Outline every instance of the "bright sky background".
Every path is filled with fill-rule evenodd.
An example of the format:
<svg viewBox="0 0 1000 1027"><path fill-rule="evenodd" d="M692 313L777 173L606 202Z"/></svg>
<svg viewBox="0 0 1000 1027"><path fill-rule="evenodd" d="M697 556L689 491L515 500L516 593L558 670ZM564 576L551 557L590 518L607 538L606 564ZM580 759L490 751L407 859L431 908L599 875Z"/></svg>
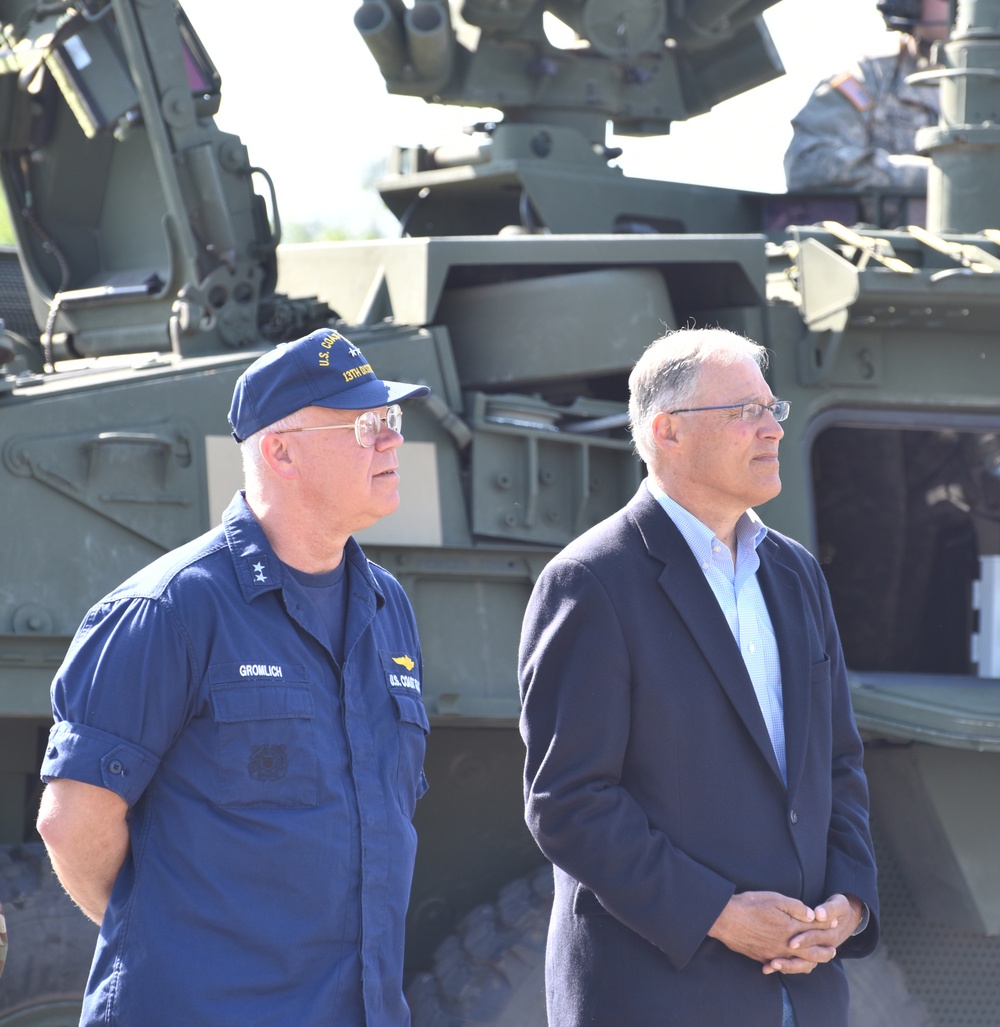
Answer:
<svg viewBox="0 0 1000 1027"><path fill-rule="evenodd" d="M461 136L461 129L481 117L477 111L427 104L420 99L387 96L381 75L352 23L358 0L182 0L183 5L223 78L223 102L217 121L222 129L238 134L249 149L251 162L265 168L274 178L282 220L290 222L320 222L359 231L376 222L389 235L395 223L368 182L392 145L438 145ZM889 52L897 37L887 32L873 0L783 0L764 15L787 75L723 104L691 122L674 124L669 136L643 140L616 140L627 148L619 163L629 175L770 191L783 191L782 157L791 135L789 122L820 78L843 69L861 54Z"/></svg>

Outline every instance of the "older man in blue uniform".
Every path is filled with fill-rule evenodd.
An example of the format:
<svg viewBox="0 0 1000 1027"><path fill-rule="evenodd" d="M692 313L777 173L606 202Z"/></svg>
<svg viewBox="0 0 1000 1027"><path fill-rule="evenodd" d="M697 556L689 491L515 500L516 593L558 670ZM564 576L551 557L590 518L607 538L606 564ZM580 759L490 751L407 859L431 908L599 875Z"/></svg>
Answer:
<svg viewBox="0 0 1000 1027"><path fill-rule="evenodd" d="M334 331L321 331L270 352L250 366L237 383L229 417L242 449L246 488L234 497L219 528L150 564L89 611L52 686L54 724L42 768L45 790L38 825L64 888L102 929L85 995L83 1025L402 1025L410 1023L402 988L404 920L417 841L410 817L426 785L422 769L427 721L420 694L421 662L414 616L404 592L389 573L368 561L352 534L397 509L401 400L426 394L426 387L380 380L358 349Z"/></svg>

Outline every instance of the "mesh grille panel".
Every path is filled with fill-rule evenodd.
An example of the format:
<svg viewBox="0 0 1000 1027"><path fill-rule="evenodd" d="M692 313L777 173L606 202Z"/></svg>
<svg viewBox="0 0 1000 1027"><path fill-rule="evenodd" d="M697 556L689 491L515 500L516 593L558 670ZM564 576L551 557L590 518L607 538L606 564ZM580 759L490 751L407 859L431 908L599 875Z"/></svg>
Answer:
<svg viewBox="0 0 1000 1027"><path fill-rule="evenodd" d="M31 308L20 265L15 251L0 250L0 315L7 329L21 336L29 342L37 342L40 333Z"/></svg>
<svg viewBox="0 0 1000 1027"><path fill-rule="evenodd" d="M909 991L923 1000L936 1027L998 1027L1000 1023L1000 938L983 936L927 922L919 914L889 848L876 833L875 842L879 871L879 891L881 908L882 940L891 958L904 974Z"/></svg>

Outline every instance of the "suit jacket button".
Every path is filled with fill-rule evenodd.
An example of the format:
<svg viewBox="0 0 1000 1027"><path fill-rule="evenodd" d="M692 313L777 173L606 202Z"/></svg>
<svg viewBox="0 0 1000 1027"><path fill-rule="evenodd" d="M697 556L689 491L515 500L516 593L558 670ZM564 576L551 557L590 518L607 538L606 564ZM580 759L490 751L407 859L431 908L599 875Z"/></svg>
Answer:
<svg viewBox="0 0 1000 1027"><path fill-rule="evenodd" d="M793 825L798 822L798 813L794 810L790 810L790 820Z"/></svg>

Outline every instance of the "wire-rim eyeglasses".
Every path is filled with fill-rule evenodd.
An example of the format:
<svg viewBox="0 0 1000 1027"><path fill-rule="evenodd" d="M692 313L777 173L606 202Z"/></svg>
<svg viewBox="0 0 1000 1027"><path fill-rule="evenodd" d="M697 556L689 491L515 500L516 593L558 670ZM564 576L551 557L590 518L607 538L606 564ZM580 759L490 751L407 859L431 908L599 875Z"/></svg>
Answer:
<svg viewBox="0 0 1000 1027"><path fill-rule="evenodd" d="M757 422L762 418L765 411L769 411L777 422L782 422L788 417L790 410L790 401L784 400L777 400L772 404L763 404L756 402L726 404L693 408L685 408L666 411L671 415L690 412L696 412L727 409L740 409L740 419L749 422Z"/></svg>
<svg viewBox="0 0 1000 1027"><path fill-rule="evenodd" d="M402 417L402 409L398 403L387 406L385 417L381 416L375 411L366 411L359 414L353 423L299 427L284 429L274 433L279 434L353 428L357 442L362 448L372 448L377 440L383 421L391 431L399 433L401 429Z"/></svg>

